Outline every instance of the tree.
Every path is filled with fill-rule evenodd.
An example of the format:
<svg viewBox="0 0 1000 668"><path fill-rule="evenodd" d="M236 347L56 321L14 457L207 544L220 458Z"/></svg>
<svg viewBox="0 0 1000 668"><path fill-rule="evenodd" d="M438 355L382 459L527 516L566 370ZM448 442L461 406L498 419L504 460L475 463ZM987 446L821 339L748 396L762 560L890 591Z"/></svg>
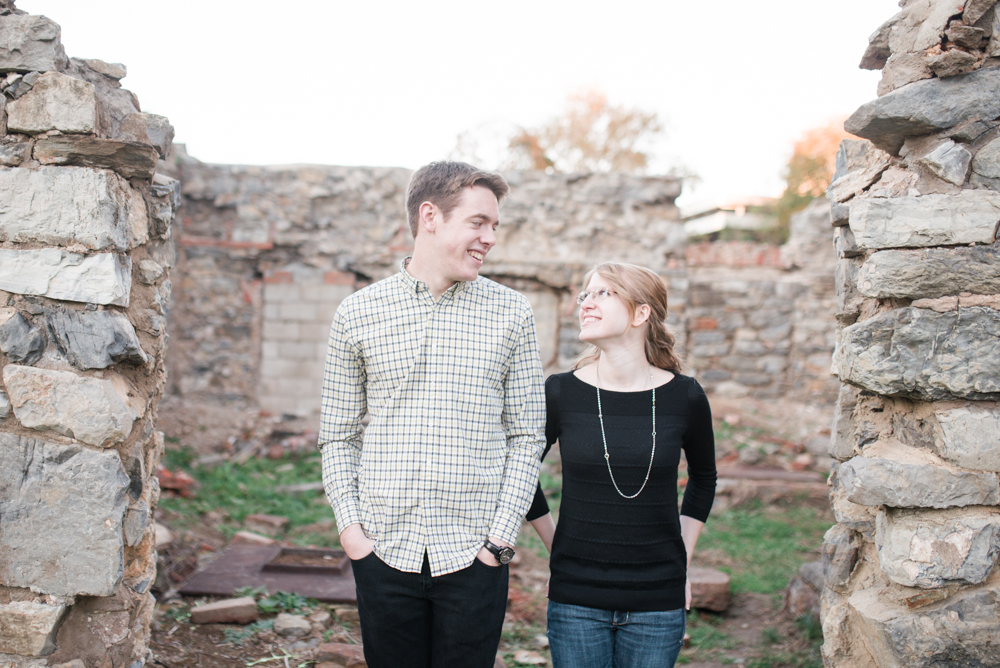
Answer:
<svg viewBox="0 0 1000 668"><path fill-rule="evenodd" d="M570 95L563 114L536 128L519 128L510 139L508 146L509 155L507 168L518 169L571 172L615 171L641 173L647 168L650 157L650 144L664 130L656 113L611 104L603 92L591 88Z"/></svg>
<svg viewBox="0 0 1000 668"><path fill-rule="evenodd" d="M830 183L835 170L837 153L841 140L852 136L843 130L843 118L835 120L824 126L808 130L794 145L793 153L784 170L786 187L776 206L779 226L786 228L792 214L806 207L814 198L825 196L825 192Z"/></svg>

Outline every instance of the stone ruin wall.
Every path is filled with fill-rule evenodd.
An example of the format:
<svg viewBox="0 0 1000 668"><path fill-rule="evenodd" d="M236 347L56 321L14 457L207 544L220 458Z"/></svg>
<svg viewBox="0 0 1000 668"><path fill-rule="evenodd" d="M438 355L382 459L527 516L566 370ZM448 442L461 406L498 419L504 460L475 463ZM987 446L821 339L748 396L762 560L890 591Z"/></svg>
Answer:
<svg viewBox="0 0 1000 668"><path fill-rule="evenodd" d="M822 615L826 666L904 668L956 666L1000 666L1000 486L1000 245L996 239L1000 208L1000 6L982 0L903 1L902 10L874 33L861 67L884 70L878 98L862 106L846 121L846 130L865 139L843 141L829 193L837 248L838 340L834 361L842 382L829 453L835 458L831 497L838 524L824 537Z"/></svg>
<svg viewBox="0 0 1000 668"><path fill-rule="evenodd" d="M166 155L174 132L165 118L142 112L134 95L120 86L125 67L96 60L68 59L61 45L59 26L46 17L25 15L6 0L0 4L0 380L0 668L65 664L74 668L135 668L145 663L154 600L149 591L155 576L155 533L151 519L159 494L155 471L163 449L163 436L156 431L157 404L165 383L164 351L171 257L170 226L179 198L179 182L155 173L158 157Z"/></svg>
<svg viewBox="0 0 1000 668"><path fill-rule="evenodd" d="M402 205L410 170L387 168L304 166L272 167L209 165L187 157L179 147L169 172L182 182L183 203L175 236L178 252L170 329L169 384L165 411L178 431L182 429L172 416L204 411L209 430L250 424L260 409L273 414L309 415L317 411L329 324L340 301L359 287L392 274L413 248ZM581 351L574 299L585 272L599 261L612 259L644 264L659 272L669 285L671 321L681 348L689 350L688 366L709 388L735 395L783 396L788 393L833 404L838 384L830 379L835 303L828 205L822 201L795 218L793 240L784 247L764 247L748 262L740 244L689 245L674 202L681 185L675 178L611 174L559 175L508 173L513 195L503 208L497 243L483 274L524 292L535 309L542 357L547 373L567 369Z"/></svg>

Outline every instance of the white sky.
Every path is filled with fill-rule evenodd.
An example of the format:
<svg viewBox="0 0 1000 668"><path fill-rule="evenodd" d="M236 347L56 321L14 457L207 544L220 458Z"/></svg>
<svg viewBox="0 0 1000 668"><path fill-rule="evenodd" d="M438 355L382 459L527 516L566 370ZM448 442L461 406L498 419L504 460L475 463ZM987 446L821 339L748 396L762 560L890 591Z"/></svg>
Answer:
<svg viewBox="0 0 1000 668"><path fill-rule="evenodd" d="M687 209L743 196L778 196L783 188L781 172L795 141L805 130L851 112L873 97L880 73L857 69L869 35L898 10L896 0L548 0L492 2L343 0L227 0L17 0L19 9L50 17L62 26L62 40L70 56L125 63L130 73L122 84L137 94L144 110L169 117L190 154L206 162L260 164L305 163L415 167L448 156L460 132L509 124L536 125L563 111L567 95L584 87L602 88L613 102L657 112L668 128L657 149L653 173L681 163L703 179L678 200Z"/></svg>

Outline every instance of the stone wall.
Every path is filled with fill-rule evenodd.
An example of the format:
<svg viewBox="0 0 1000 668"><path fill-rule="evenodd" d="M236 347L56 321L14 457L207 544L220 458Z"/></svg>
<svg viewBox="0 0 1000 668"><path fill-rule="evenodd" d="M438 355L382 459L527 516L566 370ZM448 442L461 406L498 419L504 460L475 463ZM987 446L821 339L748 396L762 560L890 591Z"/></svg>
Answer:
<svg viewBox="0 0 1000 668"><path fill-rule="evenodd" d="M154 530L150 519L159 497L155 470L164 446L155 426L158 400L164 386L165 313L170 291L170 226L179 195L179 183L155 173L158 158L168 151L174 132L165 118L141 112L136 97L119 85L126 68L96 60L67 59L60 42L60 27L48 18L20 13L8 0L0 6L0 372L0 666L14 668L82 660L88 668L118 668L144 665L154 600L149 592L155 576Z"/></svg>
<svg viewBox="0 0 1000 668"><path fill-rule="evenodd" d="M904 9L874 33L861 66L884 71L878 98L862 106L844 125L861 139L842 142L835 179L828 190L839 255L837 273L840 327L834 365L842 383L829 453L839 462L832 477L832 504L839 523L827 533L824 544L825 586L822 597L825 662L834 667L1000 666L1000 574L995 567L1000 549L1000 306L1000 251L996 237L1000 211L1000 8L989 0L927 0L901 3Z"/></svg>
<svg viewBox="0 0 1000 668"><path fill-rule="evenodd" d="M259 408L275 413L308 414L316 412L330 321L341 300L359 287L393 274L413 246L402 207L410 171L401 169L304 166L258 167L206 165L179 153L171 172L183 182L182 222L177 235L178 256L171 322L170 387L180 412L190 405L210 403L231 409L234 420L243 410ZM581 351L575 318L575 297L584 272L601 259L615 259L648 265L672 282L676 327L684 307L684 231L673 202L680 192L680 181L666 177L644 177L616 174L560 175L508 173L514 195L503 205L497 245L491 252L484 275L523 291L535 309L542 359L548 371L566 367Z"/></svg>
<svg viewBox="0 0 1000 668"><path fill-rule="evenodd" d="M830 403L836 398L839 384L830 375L830 359L834 344L836 299L833 275L837 259L830 245L829 204L818 200L792 218L790 241L784 246L743 242L705 242L689 245L686 252L689 287L687 296L686 325L689 344L687 362L708 391L733 396L776 398L792 395L801 400L817 400Z"/></svg>

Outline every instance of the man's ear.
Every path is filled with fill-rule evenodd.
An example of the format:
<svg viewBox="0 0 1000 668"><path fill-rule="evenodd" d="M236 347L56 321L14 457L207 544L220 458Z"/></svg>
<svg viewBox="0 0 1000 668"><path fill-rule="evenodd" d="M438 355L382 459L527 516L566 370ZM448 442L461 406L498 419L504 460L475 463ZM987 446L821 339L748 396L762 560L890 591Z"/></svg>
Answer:
<svg viewBox="0 0 1000 668"><path fill-rule="evenodd" d="M439 209L430 201L424 201L420 206L418 210L418 230L434 233L441 218Z"/></svg>
<svg viewBox="0 0 1000 668"><path fill-rule="evenodd" d="M647 321L651 314L651 307L647 304L639 304L637 307L632 320L632 327L638 327Z"/></svg>

